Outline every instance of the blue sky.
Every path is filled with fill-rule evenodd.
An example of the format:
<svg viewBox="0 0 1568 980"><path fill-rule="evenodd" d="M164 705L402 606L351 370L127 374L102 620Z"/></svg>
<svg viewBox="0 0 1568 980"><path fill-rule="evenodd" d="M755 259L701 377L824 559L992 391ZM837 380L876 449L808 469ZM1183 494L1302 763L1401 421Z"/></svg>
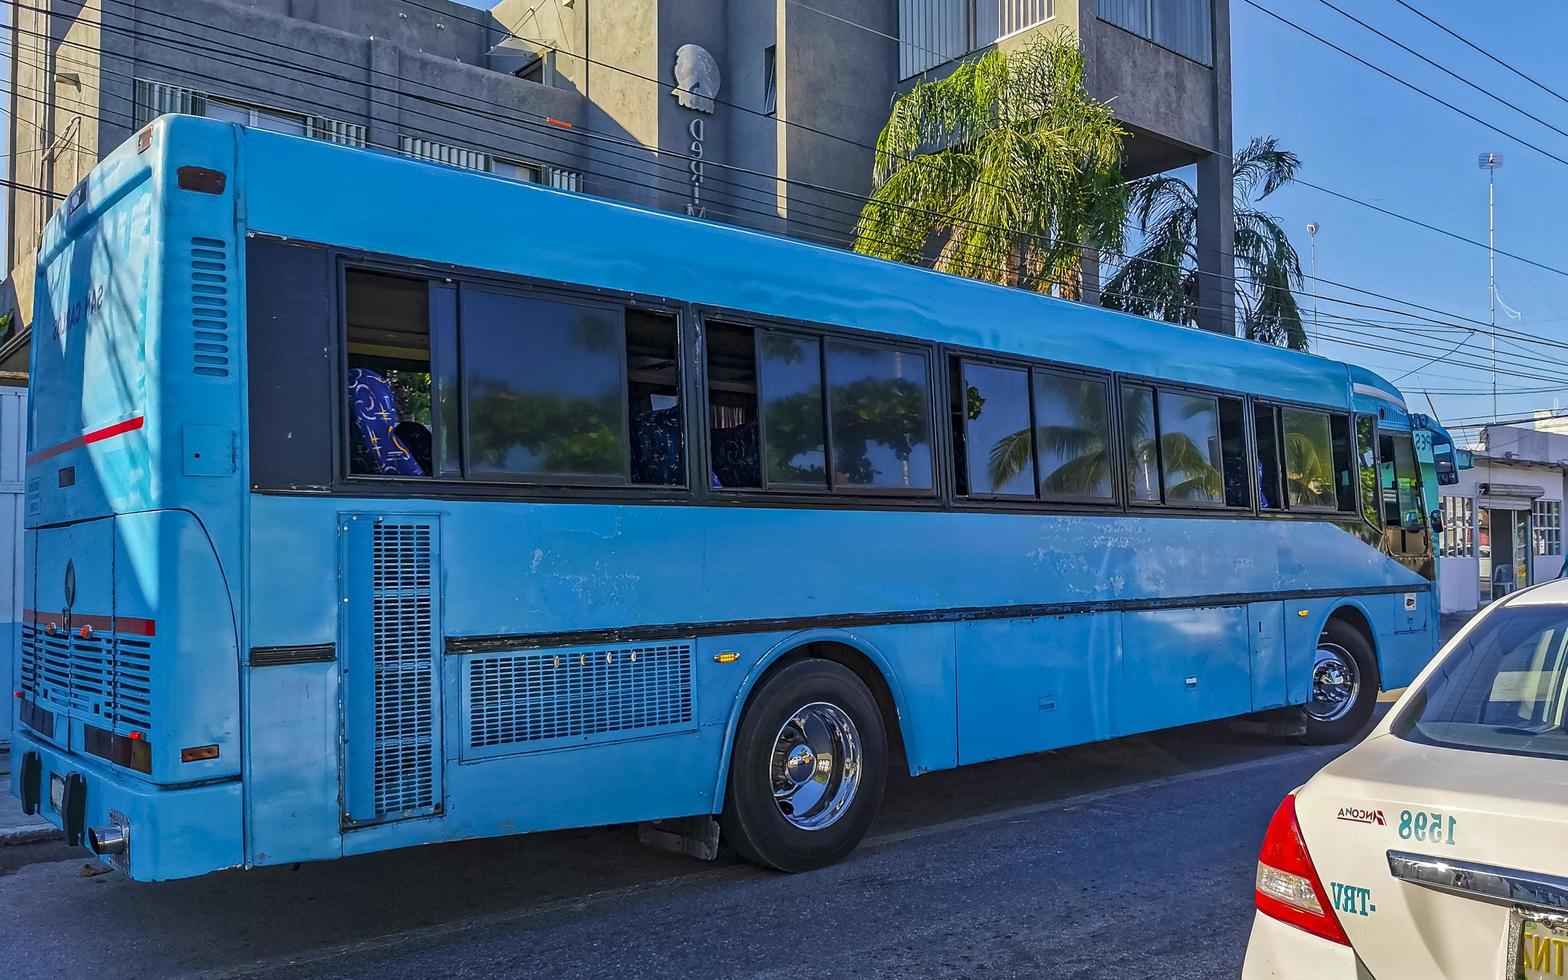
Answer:
<svg viewBox="0 0 1568 980"><path fill-rule="evenodd" d="M1305 180L1482 242L1486 236L1486 178L1475 162L1478 152L1502 151L1506 163L1498 175L1498 247L1568 271L1568 258L1558 246L1568 164L1506 138L1414 92L1256 10L1245 0L1232 3L1234 134L1238 146L1254 135L1273 135L1302 158ZM1415 406L1425 406L1428 388L1440 418L1477 419L1491 412L1488 339L1482 328L1458 318L1488 319L1487 252L1300 185L1269 197L1265 207L1278 215L1307 261L1307 222L1319 223L1318 262L1325 355L1365 364L1401 384ZM1257 0L1261 4L1474 115L1568 161L1568 138L1480 94L1382 40L1317 0ZM1539 0L1509 4L1477 4L1448 0L1408 0L1415 6L1554 91L1568 95L1568 64L1560 56L1561 39L1568 36L1568 7ZM1391 0L1331 0L1347 11L1567 132L1568 104L1475 53ZM1500 313L1505 329L1568 344L1568 278L1501 256L1498 261L1499 294L1523 316L1517 322ZM1556 368L1564 350L1505 339L1499 345L1499 364L1540 378L1500 377L1500 412L1505 418L1568 402L1568 370ZM1358 324L1329 322L1330 316L1395 321L1390 313L1335 304L1335 298L1394 308L1416 303L1445 312L1432 318L1477 328L1463 348L1449 358L1400 377L1465 338L1463 331L1418 322ZM1403 353L1371 351L1335 342L1336 336L1397 349ZM1347 285L1397 298L1397 303L1354 292ZM490 0L470 0L475 7L492 7ZM1310 311L1310 285L1301 298Z"/></svg>
<svg viewBox="0 0 1568 980"><path fill-rule="evenodd" d="M1501 151L1505 162L1498 174L1497 247L1566 270L1568 259L1559 246L1568 166L1468 120L1237 0L1232 7L1234 134L1238 146L1254 135L1273 135L1302 158L1301 178L1484 243L1487 235L1487 175L1476 166L1479 152ZM1267 200L1307 259L1306 223L1317 221L1319 276L1484 322L1490 317L1486 251L1297 185ZM1424 64L1315 0L1257 0L1260 4L1431 93L1551 153L1568 159L1568 139ZM1408 0L1416 7L1557 93L1568 93L1568 66L1561 57L1561 39L1568 34L1568 7L1543 1L1479 5L1449 0ZM1336 5L1536 116L1568 131L1568 103L1553 97L1454 40L1391 0L1333 0ZM1444 420L1491 415L1488 337L1477 334L1459 353L1399 381L1415 406L1426 406L1426 388ZM1568 342L1568 278L1506 258L1498 258L1498 293L1523 319L1498 318L1507 330ZM1568 401L1568 390L1507 393L1559 384L1561 351L1509 341L1499 343L1499 365L1552 379L1499 378L1501 415L1506 418ZM1424 355L1391 355L1325 342L1324 354L1366 364L1393 380L1461 340L1465 334L1440 328L1417 338L1394 326L1355 326L1382 339L1356 338L1390 348L1437 347ZM1381 306L1399 305L1324 283L1321 293ZM1377 321L1397 318L1324 302L1320 309Z"/></svg>

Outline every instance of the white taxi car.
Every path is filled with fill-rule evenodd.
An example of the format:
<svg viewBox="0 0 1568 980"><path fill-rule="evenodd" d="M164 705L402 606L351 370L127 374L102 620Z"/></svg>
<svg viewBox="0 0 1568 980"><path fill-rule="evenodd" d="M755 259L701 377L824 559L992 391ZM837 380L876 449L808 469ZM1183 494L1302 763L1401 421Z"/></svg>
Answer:
<svg viewBox="0 0 1568 980"><path fill-rule="evenodd" d="M1512 980L1568 976L1568 581L1560 580L1520 592L1492 605L1451 640L1364 742L1330 764L1282 802L1267 831L1257 866L1256 911L1243 972L1244 980L1311 978L1318 980Z"/></svg>

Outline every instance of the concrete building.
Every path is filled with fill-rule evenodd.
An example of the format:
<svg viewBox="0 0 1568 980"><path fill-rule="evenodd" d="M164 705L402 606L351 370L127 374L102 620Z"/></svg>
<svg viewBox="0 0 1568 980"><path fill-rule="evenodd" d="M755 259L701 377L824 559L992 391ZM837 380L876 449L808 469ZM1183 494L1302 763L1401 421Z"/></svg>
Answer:
<svg viewBox="0 0 1568 980"><path fill-rule="evenodd" d="M1475 468L1460 471L1460 483L1440 489L1439 503L1445 529L1439 540L1439 587L1442 612L1469 612L1518 588L1558 577L1564 565L1562 523L1568 465L1568 435L1519 426L1486 426L1474 451Z"/></svg>
<svg viewBox="0 0 1568 980"><path fill-rule="evenodd" d="M1203 326L1233 330L1229 6L1219 0L503 0L487 12L448 0L35 0L13 6L7 261L10 271L0 298L0 384L25 384L35 257L41 231L56 206L105 153L164 111L200 114L352 145L381 149L841 245L847 244L871 179L875 140L895 95L980 50L1021 47L1040 31L1066 29L1083 45L1090 94L1109 102L1130 134L1126 168L1129 178L1196 164ZM0 403L0 503L15 503L24 453L19 396ZM19 569L19 524L13 508L0 514L0 569ZM0 575L0 624L16 619L17 582ZM476 234L485 232L486 215L473 215Z"/></svg>
<svg viewBox="0 0 1568 980"><path fill-rule="evenodd" d="M40 231L55 205L104 153L161 111L217 116L350 144L371 146L838 244L847 243L871 177L874 143L894 95L981 49L1020 47L1042 30L1066 30L1081 40L1091 94L1109 102L1130 134L1126 169L1131 178L1195 164L1200 202L1201 315L1208 328L1233 329L1229 5L1210 0L505 0L487 12L446 0L38 0L14 9L8 253L11 321L0 329L0 379L21 380L31 306L31 262Z"/></svg>

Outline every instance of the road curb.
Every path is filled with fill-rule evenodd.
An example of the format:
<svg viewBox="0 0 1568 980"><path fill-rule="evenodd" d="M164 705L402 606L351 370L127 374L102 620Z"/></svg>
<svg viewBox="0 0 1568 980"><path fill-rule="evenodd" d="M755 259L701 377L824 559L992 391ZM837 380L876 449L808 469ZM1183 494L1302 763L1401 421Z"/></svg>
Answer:
<svg viewBox="0 0 1568 980"><path fill-rule="evenodd" d="M59 840L63 840L63 834L61 830L49 824L41 824L16 827L0 827L0 847L31 844Z"/></svg>

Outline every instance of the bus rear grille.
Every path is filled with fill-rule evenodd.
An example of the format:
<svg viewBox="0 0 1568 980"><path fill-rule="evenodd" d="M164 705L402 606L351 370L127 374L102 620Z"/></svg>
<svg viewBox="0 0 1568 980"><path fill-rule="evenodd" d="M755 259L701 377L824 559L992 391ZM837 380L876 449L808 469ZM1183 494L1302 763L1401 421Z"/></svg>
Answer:
<svg viewBox="0 0 1568 980"><path fill-rule="evenodd" d="M21 628L18 686L24 697L57 712L70 714L96 724L146 733L152 728L151 679L151 644L145 639L119 638L103 632L84 637L61 628L52 633L26 623Z"/></svg>
<svg viewBox="0 0 1568 980"><path fill-rule="evenodd" d="M605 647L568 651L477 657L469 662L466 676L469 749L492 749L505 746L543 748L552 743L604 740L689 725L693 718L693 647L689 642L658 645Z"/></svg>
<svg viewBox="0 0 1568 980"><path fill-rule="evenodd" d="M144 731L152 727L151 679L152 665L150 642L142 639L118 638L115 642L115 666L112 705L114 720L120 724Z"/></svg>
<svg viewBox="0 0 1568 980"><path fill-rule="evenodd" d="M374 733L373 796L376 815L395 816L432 808L435 803L435 742L433 609L432 602L432 530L429 525L380 521L373 526L373 595Z"/></svg>
<svg viewBox="0 0 1568 980"><path fill-rule="evenodd" d="M232 293L230 287L231 271L226 243L219 239L196 237L191 240L191 289L194 373L204 377L227 378L230 373L229 305Z"/></svg>

